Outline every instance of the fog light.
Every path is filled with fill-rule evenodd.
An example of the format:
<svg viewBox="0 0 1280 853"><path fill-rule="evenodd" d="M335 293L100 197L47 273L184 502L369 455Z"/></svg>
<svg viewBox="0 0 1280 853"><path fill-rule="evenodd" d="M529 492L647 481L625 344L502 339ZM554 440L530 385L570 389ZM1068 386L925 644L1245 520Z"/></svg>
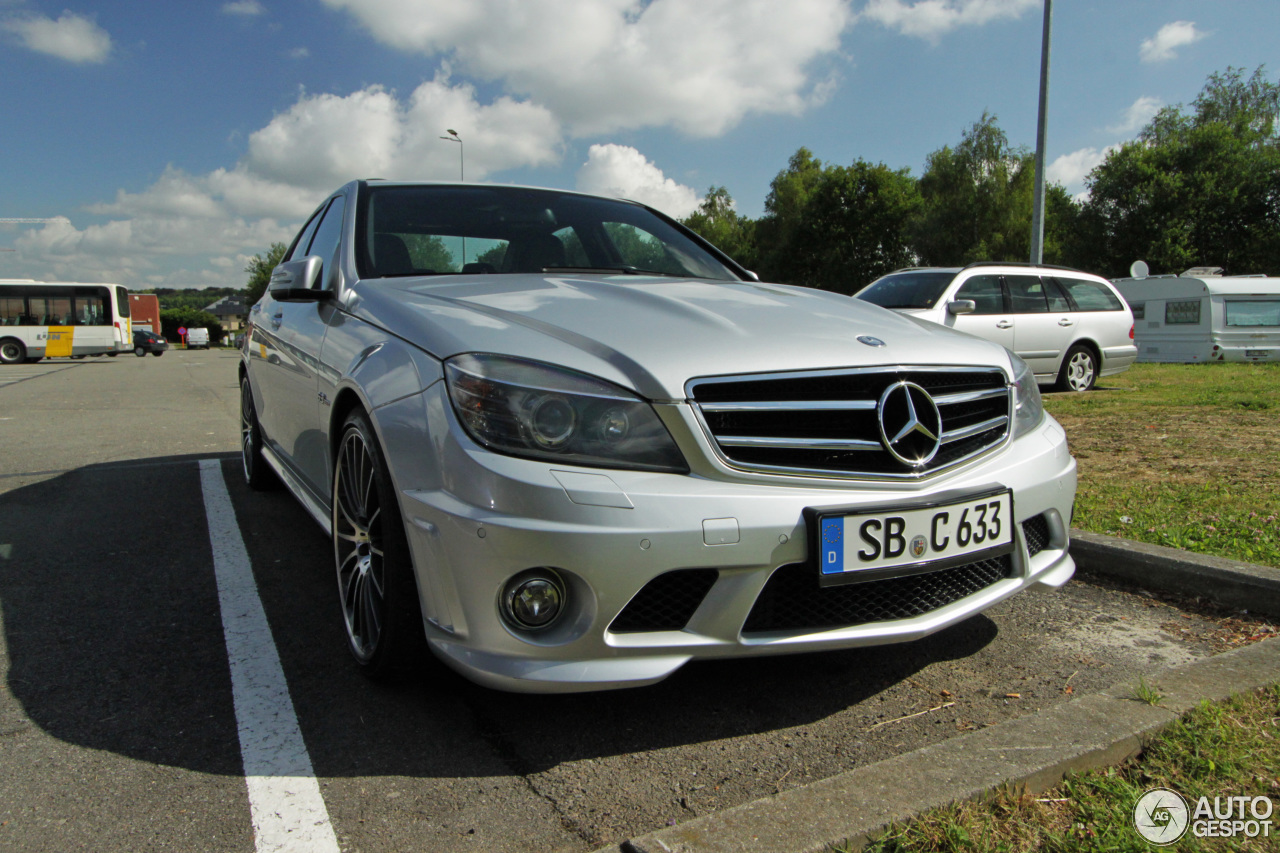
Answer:
<svg viewBox="0 0 1280 853"><path fill-rule="evenodd" d="M539 630L550 626L563 611L566 600L565 587L557 574L548 569L533 569L516 576L507 583L503 596L503 614L514 626L528 630Z"/></svg>

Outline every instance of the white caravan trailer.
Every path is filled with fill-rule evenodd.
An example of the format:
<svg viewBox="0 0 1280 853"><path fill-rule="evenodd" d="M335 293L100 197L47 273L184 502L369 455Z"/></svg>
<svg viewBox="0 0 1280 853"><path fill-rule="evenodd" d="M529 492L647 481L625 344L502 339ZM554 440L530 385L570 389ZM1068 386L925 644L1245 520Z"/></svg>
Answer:
<svg viewBox="0 0 1280 853"><path fill-rule="evenodd" d="M1280 278L1259 276L1221 276L1198 268L1180 275L1161 275L1118 279L1113 282L1133 311L1139 362L1165 362L1184 363L1217 361L1280 362Z"/></svg>

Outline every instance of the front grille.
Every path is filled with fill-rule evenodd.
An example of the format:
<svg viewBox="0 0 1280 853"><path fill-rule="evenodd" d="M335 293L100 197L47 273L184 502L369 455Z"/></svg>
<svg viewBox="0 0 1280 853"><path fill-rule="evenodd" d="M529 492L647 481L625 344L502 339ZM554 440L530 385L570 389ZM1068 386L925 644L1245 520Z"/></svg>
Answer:
<svg viewBox="0 0 1280 853"><path fill-rule="evenodd" d="M743 628L744 634L780 631L816 631L910 618L930 612L978 592L1012 574L1012 559L1006 556L923 574L840 586L819 587L817 570L811 563L786 564L773 573L759 596Z"/></svg>
<svg viewBox="0 0 1280 853"><path fill-rule="evenodd" d="M880 478L918 478L946 469L1001 445L1008 437L1013 394L1002 370L977 368L884 367L800 373L710 378L691 381L687 392L724 459L736 466L756 470ZM922 464L905 463L889 451L882 436L878 411L879 400L891 386L904 381L920 386L932 398L941 420L941 444L932 459Z"/></svg>
<svg viewBox="0 0 1280 853"><path fill-rule="evenodd" d="M654 631L677 631L683 629L716 581L719 573L717 569L686 569L667 572L651 580L623 609L611 623L609 630L614 633L632 633Z"/></svg>
<svg viewBox="0 0 1280 853"><path fill-rule="evenodd" d="M1048 546L1050 539L1050 532L1047 519L1043 513L1025 521L1022 525L1029 556L1034 556Z"/></svg>

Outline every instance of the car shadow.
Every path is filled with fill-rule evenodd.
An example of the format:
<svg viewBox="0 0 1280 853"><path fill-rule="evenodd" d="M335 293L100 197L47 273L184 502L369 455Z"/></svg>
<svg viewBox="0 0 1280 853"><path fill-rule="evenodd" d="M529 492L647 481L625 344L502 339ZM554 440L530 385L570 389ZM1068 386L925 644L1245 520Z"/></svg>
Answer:
<svg viewBox="0 0 1280 853"><path fill-rule="evenodd" d="M394 685L375 684L357 673L346 652L328 538L286 492L251 492L243 483L237 459L224 459L222 468L313 765L320 776L478 777L538 772L566 762L652 751L752 735L811 724L877 696L933 663L970 656L988 646L999 633L994 622L982 615L914 643L850 651L692 663L656 686L622 691L551 696L508 694L475 686L435 661L424 661L420 671ZM84 468L0 495L0 615L3 619L8 688L32 722L51 735L76 745L212 774L242 774L228 666L196 455Z"/></svg>

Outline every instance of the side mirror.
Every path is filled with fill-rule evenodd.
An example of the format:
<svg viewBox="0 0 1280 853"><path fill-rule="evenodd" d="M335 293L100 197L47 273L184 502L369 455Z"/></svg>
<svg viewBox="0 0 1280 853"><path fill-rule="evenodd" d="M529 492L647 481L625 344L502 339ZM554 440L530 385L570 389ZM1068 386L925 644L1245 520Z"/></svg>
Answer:
<svg viewBox="0 0 1280 853"><path fill-rule="evenodd" d="M960 299L952 301L947 304L947 312L952 315L958 315L971 313L976 310L976 301L967 299Z"/></svg>
<svg viewBox="0 0 1280 853"><path fill-rule="evenodd" d="M323 270L323 260L318 256L311 255L299 260L282 263L273 270L268 289L273 299L286 302L315 302L326 301L334 296L331 291L316 288Z"/></svg>

